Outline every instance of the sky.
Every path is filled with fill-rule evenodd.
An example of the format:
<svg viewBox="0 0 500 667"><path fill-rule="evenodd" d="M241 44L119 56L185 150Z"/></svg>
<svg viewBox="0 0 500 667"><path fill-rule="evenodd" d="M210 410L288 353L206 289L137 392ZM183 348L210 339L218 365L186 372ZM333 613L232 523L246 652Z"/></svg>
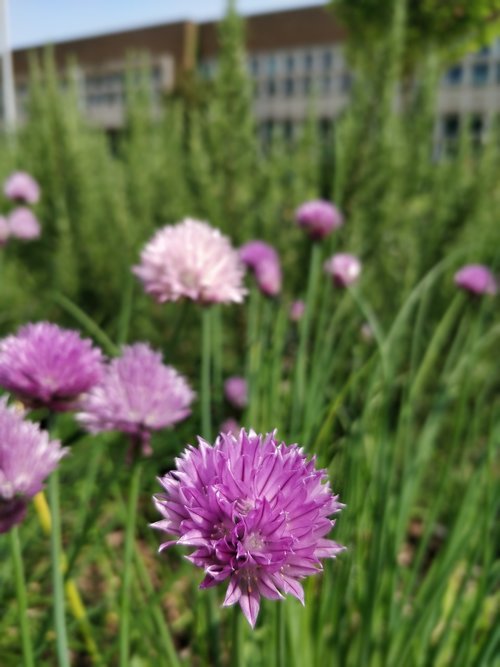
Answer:
<svg viewBox="0 0 500 667"><path fill-rule="evenodd" d="M9 27L10 43L14 48L52 42L158 23L185 19L206 20L219 18L223 13L225 6L225 0L8 0L9 12ZM322 0L239 0L238 9L244 14L256 13L322 4Z"/></svg>

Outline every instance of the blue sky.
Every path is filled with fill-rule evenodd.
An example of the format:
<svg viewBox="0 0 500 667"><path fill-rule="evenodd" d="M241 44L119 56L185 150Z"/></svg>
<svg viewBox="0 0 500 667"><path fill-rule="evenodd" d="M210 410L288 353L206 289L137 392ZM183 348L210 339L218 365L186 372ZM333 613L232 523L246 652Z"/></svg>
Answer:
<svg viewBox="0 0 500 667"><path fill-rule="evenodd" d="M138 26L189 18L199 20L218 18L222 15L225 5L225 0L33 0L9 0L10 24L10 42L15 47L33 45ZM238 6L241 12L245 14L321 4L321 0L240 0Z"/></svg>

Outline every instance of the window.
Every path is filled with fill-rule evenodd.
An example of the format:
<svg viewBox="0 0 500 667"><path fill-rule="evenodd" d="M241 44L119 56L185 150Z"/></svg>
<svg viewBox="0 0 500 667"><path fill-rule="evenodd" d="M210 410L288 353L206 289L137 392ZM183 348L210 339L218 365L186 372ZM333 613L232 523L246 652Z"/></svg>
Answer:
<svg viewBox="0 0 500 667"><path fill-rule="evenodd" d="M304 55L304 67L305 71L309 72L312 70L313 66L313 54L310 52L306 52Z"/></svg>
<svg viewBox="0 0 500 667"><path fill-rule="evenodd" d="M463 80L463 65L455 65L449 69L445 76L446 82L450 85L460 85Z"/></svg>
<svg viewBox="0 0 500 667"><path fill-rule="evenodd" d="M294 93L294 80L291 78L286 78L284 82L284 91L286 96L292 96Z"/></svg>
<svg viewBox="0 0 500 667"><path fill-rule="evenodd" d="M288 55L286 59L286 69L287 73L293 73L295 64L295 60L293 55Z"/></svg>
<svg viewBox="0 0 500 667"><path fill-rule="evenodd" d="M342 74L340 85L341 85L341 91L345 93L347 93L351 90L352 86L352 75L346 72Z"/></svg>
<svg viewBox="0 0 500 667"><path fill-rule="evenodd" d="M309 95L311 93L312 87L312 82L311 77L305 77L303 81L303 91L305 95Z"/></svg>
<svg viewBox="0 0 500 667"><path fill-rule="evenodd" d="M476 56L481 57L486 57L490 55L491 51L491 47L489 46L483 46L476 54Z"/></svg>
<svg viewBox="0 0 500 667"><path fill-rule="evenodd" d="M253 76L257 76L259 73L259 61L257 57L253 56L250 60L250 71Z"/></svg>
<svg viewBox="0 0 500 667"><path fill-rule="evenodd" d="M481 114L474 114L470 119L470 129L471 137L474 143L477 144L481 142L484 124L484 120Z"/></svg>
<svg viewBox="0 0 500 667"><path fill-rule="evenodd" d="M276 91L276 84L274 80L268 80L267 85L267 94L272 97L273 96L275 95Z"/></svg>
<svg viewBox="0 0 500 667"><path fill-rule="evenodd" d="M270 55L267 60L267 70L269 75L271 75L275 74L276 68L276 59L274 55Z"/></svg>
<svg viewBox="0 0 500 667"><path fill-rule="evenodd" d="M324 76L322 79L321 84L322 93L327 94L330 92L331 84L331 80L330 76Z"/></svg>
<svg viewBox="0 0 500 667"><path fill-rule="evenodd" d="M324 70L328 70L331 68L333 61L333 55L331 51L332 50L327 50L323 52L322 57L322 65Z"/></svg>
<svg viewBox="0 0 500 667"><path fill-rule="evenodd" d="M293 139L294 131L294 126L292 121L288 119L284 121L283 126L283 132L285 140L290 141Z"/></svg>
<svg viewBox="0 0 500 667"><path fill-rule="evenodd" d="M459 131L460 124L460 120L458 114L448 114L443 117L442 125L443 133L445 140L452 140L457 139Z"/></svg>
<svg viewBox="0 0 500 667"><path fill-rule="evenodd" d="M483 86L488 83L489 73L489 64L480 62L481 63L475 63L472 68L472 82L474 86Z"/></svg>

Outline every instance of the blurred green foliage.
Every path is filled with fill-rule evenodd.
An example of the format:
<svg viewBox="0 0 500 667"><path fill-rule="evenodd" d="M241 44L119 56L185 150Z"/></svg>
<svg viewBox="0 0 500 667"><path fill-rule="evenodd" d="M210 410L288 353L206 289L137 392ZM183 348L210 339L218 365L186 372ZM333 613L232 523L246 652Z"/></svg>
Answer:
<svg viewBox="0 0 500 667"><path fill-rule="evenodd" d="M335 14L348 29L350 46L355 54L360 56L370 50L374 42L382 42L387 38L395 11L407 14L406 27L407 34L404 47L404 62L406 67L414 68L430 49L436 50L448 60L459 57L468 52L490 43L498 35L500 27L500 2L496 0L331 0L330 4Z"/></svg>

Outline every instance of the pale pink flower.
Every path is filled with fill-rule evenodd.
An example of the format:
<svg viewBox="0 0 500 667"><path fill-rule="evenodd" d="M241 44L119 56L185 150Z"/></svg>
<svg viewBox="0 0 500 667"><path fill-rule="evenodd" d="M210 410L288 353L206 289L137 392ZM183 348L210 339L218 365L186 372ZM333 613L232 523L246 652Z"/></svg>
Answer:
<svg viewBox="0 0 500 667"><path fill-rule="evenodd" d="M11 212L8 218L8 222L10 230L10 235L16 238L27 241L39 238L41 232L39 223L37 219L30 209L26 207L18 207Z"/></svg>
<svg viewBox="0 0 500 667"><path fill-rule="evenodd" d="M340 253L331 257L324 265L324 270L332 276L335 284L340 287L346 287L356 282L360 275L362 267L361 263L357 257L351 254L345 253Z"/></svg>
<svg viewBox="0 0 500 667"><path fill-rule="evenodd" d="M132 269L142 282L147 293L152 295L158 302L177 301L183 297L202 304L242 302L246 293L243 284L244 269L237 252L232 246L229 239L218 230L204 222L188 218L175 225L169 225L160 229L146 245L141 254L141 263Z"/></svg>
<svg viewBox="0 0 500 667"><path fill-rule="evenodd" d="M7 198L14 201L24 202L28 204L35 204L39 201L40 195L40 189L38 184L32 176L25 172L19 171L11 174L7 179L4 185L4 192Z"/></svg>

